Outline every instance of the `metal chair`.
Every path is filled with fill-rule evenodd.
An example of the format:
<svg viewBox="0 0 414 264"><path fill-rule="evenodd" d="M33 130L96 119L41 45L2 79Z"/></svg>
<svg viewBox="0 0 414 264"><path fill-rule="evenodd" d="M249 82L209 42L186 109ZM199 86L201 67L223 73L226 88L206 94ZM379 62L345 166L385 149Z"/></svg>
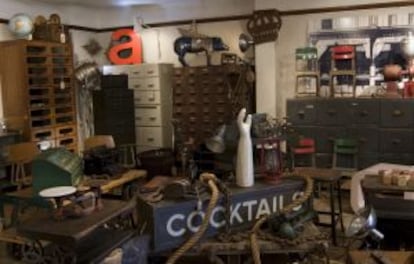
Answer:
<svg viewBox="0 0 414 264"><path fill-rule="evenodd" d="M334 140L333 158L332 165L332 169L340 171L341 175L344 179L342 180L341 189L344 190L350 190L350 180L354 174L358 171L358 153L359 151L358 142L356 139L346 138L339 138Z"/></svg>
<svg viewBox="0 0 414 264"><path fill-rule="evenodd" d="M331 67L330 76L331 96L334 97L335 95L335 85L334 80L340 78L351 78L352 82L350 84L352 89L352 93L344 93L341 87L340 92L341 96L348 94L352 95L352 97L355 97L356 81L356 56L355 47L351 45L339 45L337 46L331 47ZM349 64L347 65L344 67L345 64Z"/></svg>
<svg viewBox="0 0 414 264"><path fill-rule="evenodd" d="M292 158L292 164L293 168L294 168L299 165L301 166L299 167L310 167L308 166L314 167L316 166L315 153L316 152L315 143L314 139L310 138L300 138L296 146L293 147L291 152L293 157ZM303 159L305 158L304 157L308 157L308 161L311 163L305 164L303 163L307 161Z"/></svg>
<svg viewBox="0 0 414 264"><path fill-rule="evenodd" d="M358 170L358 142L356 139L348 138L338 138L334 140L333 159L332 168L341 171L342 175L350 177L355 172Z"/></svg>

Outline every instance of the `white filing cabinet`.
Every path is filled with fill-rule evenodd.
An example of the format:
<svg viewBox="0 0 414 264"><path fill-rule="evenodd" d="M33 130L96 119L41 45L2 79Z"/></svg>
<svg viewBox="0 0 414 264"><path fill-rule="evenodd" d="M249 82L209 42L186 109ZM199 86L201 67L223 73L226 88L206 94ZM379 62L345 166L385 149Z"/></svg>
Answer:
<svg viewBox="0 0 414 264"><path fill-rule="evenodd" d="M138 152L160 148L167 148L172 147L172 84L173 64L142 64L138 65L111 65L102 67L104 75L113 74L128 74L128 83L129 89L134 89L135 121L135 125L136 141Z"/></svg>

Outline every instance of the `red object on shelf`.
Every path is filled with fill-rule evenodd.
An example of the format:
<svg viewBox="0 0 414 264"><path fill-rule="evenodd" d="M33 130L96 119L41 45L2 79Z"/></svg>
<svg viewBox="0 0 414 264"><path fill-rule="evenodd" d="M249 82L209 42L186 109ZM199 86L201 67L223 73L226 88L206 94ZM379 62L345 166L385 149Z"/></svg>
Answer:
<svg viewBox="0 0 414 264"><path fill-rule="evenodd" d="M410 98L414 97L414 81L408 81L404 83L404 97L406 98Z"/></svg>
<svg viewBox="0 0 414 264"><path fill-rule="evenodd" d="M331 53L332 59L337 60L353 59L355 56L355 47L350 45L339 45L331 48Z"/></svg>

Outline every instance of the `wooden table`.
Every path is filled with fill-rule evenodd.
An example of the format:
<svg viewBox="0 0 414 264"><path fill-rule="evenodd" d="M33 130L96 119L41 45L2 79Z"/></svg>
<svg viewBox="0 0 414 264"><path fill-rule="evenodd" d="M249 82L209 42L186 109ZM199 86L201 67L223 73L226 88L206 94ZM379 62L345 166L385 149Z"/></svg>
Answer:
<svg viewBox="0 0 414 264"><path fill-rule="evenodd" d="M387 258L388 258L390 262L388 263L393 264L410 264L414 263L414 251L377 251L382 254ZM374 260L370 255L373 251L361 250L362 251L357 250L359 251L351 251L349 254L351 262L351 264L378 264Z"/></svg>
<svg viewBox="0 0 414 264"><path fill-rule="evenodd" d="M17 233L34 241L50 241L53 245L64 249L72 254L76 257L76 263L93 263L98 262L114 249L126 241L134 235L134 231L131 224L129 230L125 228L121 229L107 228L102 225L121 216L128 217L134 212L135 206L135 201L124 201L103 199L103 208L83 217L75 218L67 218L59 221L52 218L50 212L33 218L23 223L17 227Z"/></svg>
<svg viewBox="0 0 414 264"><path fill-rule="evenodd" d="M18 213L22 207L26 205L46 208L50 205L45 200L33 193L33 188L26 188L14 192L4 193L0 195L0 217L5 217L4 206L6 204L13 204L12 213L9 227L0 232L0 241L22 244L27 242L27 238L23 237L16 233L15 227L19 220L19 215ZM130 170L117 178L106 180L100 184L102 193L107 193L114 189L135 181L146 176L146 170Z"/></svg>

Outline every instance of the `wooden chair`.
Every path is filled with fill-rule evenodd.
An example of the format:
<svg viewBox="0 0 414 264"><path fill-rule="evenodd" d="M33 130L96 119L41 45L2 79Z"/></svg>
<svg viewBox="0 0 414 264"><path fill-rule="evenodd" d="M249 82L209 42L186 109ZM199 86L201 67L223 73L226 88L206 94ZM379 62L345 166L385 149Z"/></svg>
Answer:
<svg viewBox="0 0 414 264"><path fill-rule="evenodd" d="M84 144L84 150L86 151L99 146L104 146L108 148L116 148L119 152L119 161L122 166L126 168L136 168L137 164L136 161L136 157L135 144L128 144L117 146L116 145L112 135L96 135L85 139Z"/></svg>
<svg viewBox="0 0 414 264"><path fill-rule="evenodd" d="M10 162L11 170L11 180L10 178L12 184L17 186L19 190L21 187L31 185L32 181L31 175L27 171L27 167L32 161L40 152L36 142L23 142L21 143L13 144L7 146L8 160Z"/></svg>
<svg viewBox="0 0 414 264"><path fill-rule="evenodd" d="M84 150L89 150L95 147L102 146L104 146L108 148L115 148L115 143L113 138L112 135L96 135L85 139L84 144Z"/></svg>

